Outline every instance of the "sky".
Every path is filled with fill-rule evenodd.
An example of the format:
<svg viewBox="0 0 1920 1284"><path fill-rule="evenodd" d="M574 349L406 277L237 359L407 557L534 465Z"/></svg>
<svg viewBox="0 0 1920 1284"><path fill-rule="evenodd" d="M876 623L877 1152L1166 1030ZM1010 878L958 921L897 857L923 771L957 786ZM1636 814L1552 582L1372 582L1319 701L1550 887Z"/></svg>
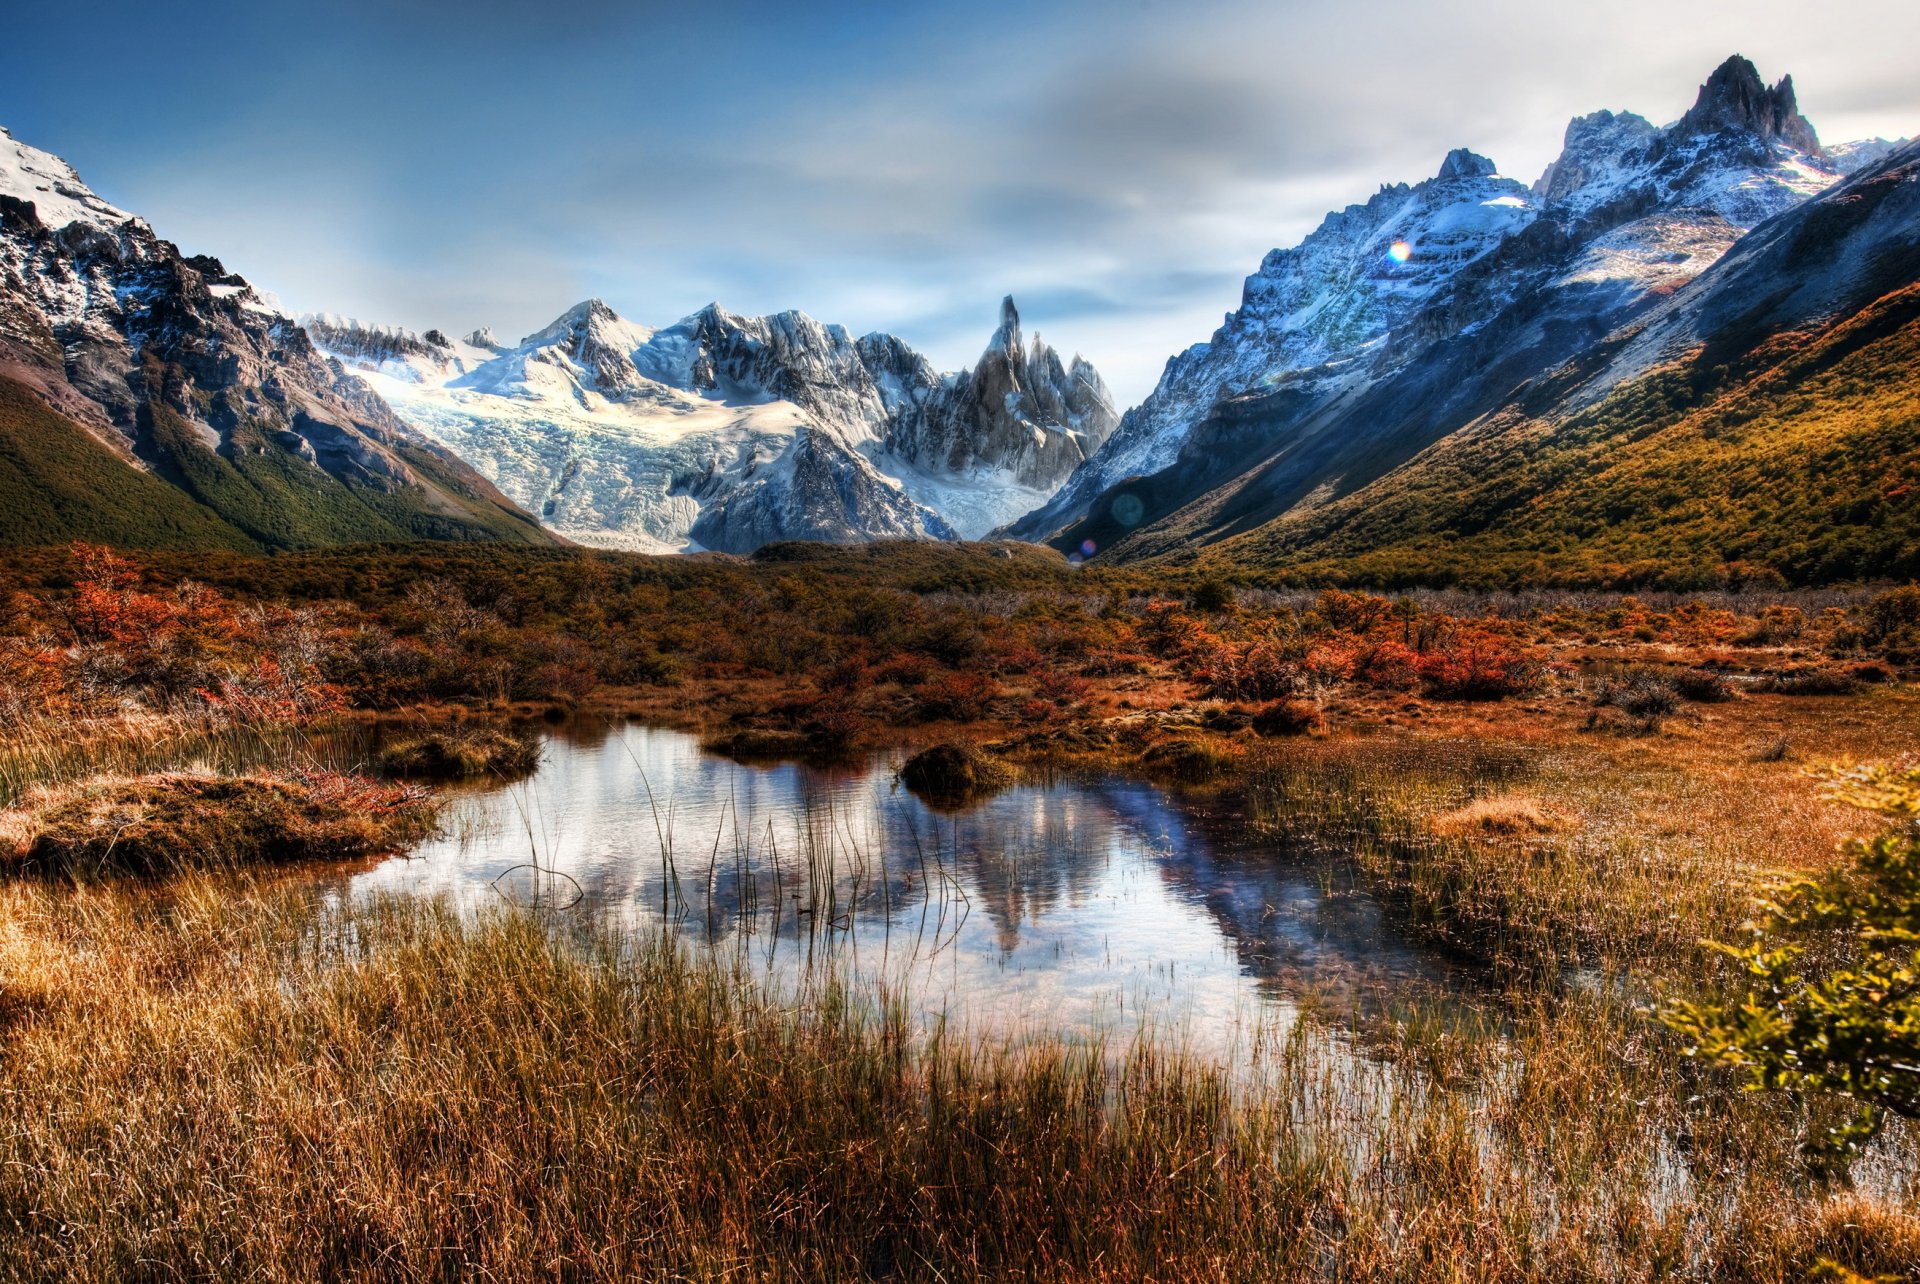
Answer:
<svg viewBox="0 0 1920 1284"><path fill-rule="evenodd" d="M1556 155L1569 117L1605 107L1672 121L1727 54L1745 53L1769 81L1792 73L1802 109L1827 141L1920 134L1920 6L1906 0L1611 1L1602 5L1391 0L1030 0L867 4L828 0L573 0L566 4L411 0L0 3L0 122L23 141L61 155L105 198L140 213L189 253L212 253L288 307L459 334L485 324L515 340L590 295L643 324L665 325L714 299L743 314L797 308L855 331L895 332L949 370L974 361L1012 292L1029 329L1099 365L1123 406L1146 395L1168 356L1210 335L1268 249L1295 244L1330 210L1364 200L1382 184L1431 177L1449 148L1468 146L1529 181Z"/></svg>

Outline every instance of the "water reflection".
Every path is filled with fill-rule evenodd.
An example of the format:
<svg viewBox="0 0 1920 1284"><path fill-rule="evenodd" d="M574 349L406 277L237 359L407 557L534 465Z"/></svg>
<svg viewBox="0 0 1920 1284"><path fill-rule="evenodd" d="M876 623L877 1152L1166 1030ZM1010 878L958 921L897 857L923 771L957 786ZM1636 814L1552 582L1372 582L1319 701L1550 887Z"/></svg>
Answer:
<svg viewBox="0 0 1920 1284"><path fill-rule="evenodd" d="M747 765L702 753L693 737L634 724L556 730L537 774L520 784L461 792L452 802L444 834L413 853L350 878L350 893L431 893L474 906L509 897L641 929L667 924L702 947L728 951L778 980L799 984L826 965L863 983L885 982L923 1019L944 1017L984 1031L1102 1031L1123 1036L1146 1025L1216 1050L1250 1027L1249 1017L1285 1019L1306 997L1338 1013L1421 996L1443 997L1466 978L1398 934L1389 915L1326 860L1290 857L1245 835L1229 808L1205 809L1139 781L1102 777L1017 785L962 812L934 810L898 785L887 756L833 769L793 764Z"/></svg>

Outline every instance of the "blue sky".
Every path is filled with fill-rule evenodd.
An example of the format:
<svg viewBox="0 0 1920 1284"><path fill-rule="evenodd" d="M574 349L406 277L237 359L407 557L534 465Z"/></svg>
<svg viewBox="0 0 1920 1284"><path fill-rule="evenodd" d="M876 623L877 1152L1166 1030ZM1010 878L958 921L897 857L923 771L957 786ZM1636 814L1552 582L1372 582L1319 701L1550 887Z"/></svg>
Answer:
<svg viewBox="0 0 1920 1284"><path fill-rule="evenodd" d="M1529 180L1552 159L1569 116L1607 106L1670 121L1727 53L1745 52L1769 80L1791 71L1805 112L1827 140L1920 133L1920 7L1910 3L1632 0L1576 7L1501 0L1464 4L1125 0L940 3L504 3L21 3L9 0L0 27L0 125L72 162L92 186L192 252L213 253L294 308L459 332L485 324L514 339L595 293L635 320L663 325L714 298L743 313L796 307L856 330L892 329L950 368L972 360L993 327L1001 294L1015 293L1030 327L1097 362L1126 403L1145 395L1169 354L1209 335L1267 249L1296 242L1330 209L1434 172L1448 148L1468 145Z"/></svg>

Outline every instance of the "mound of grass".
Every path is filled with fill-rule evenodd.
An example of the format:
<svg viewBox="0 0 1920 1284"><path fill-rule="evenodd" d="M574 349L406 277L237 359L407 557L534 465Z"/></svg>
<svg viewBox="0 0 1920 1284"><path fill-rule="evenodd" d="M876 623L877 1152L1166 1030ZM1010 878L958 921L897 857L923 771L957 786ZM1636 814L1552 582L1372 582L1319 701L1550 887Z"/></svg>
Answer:
<svg viewBox="0 0 1920 1284"><path fill-rule="evenodd" d="M531 736L490 728L466 728L450 731L436 731L395 741L380 754L380 769L388 776L437 779L469 779L485 776L513 778L530 773L539 763L541 752L539 742Z"/></svg>
<svg viewBox="0 0 1920 1284"><path fill-rule="evenodd" d="M1323 733L1327 724L1324 714L1312 702L1297 698L1289 698L1277 701L1258 712L1252 719L1250 724L1256 733L1265 737L1281 737Z"/></svg>
<svg viewBox="0 0 1920 1284"><path fill-rule="evenodd" d="M1673 688L1681 698L1698 703L1724 703L1735 699L1739 696L1738 688L1726 674L1712 669L1698 668L1683 671L1672 679Z"/></svg>
<svg viewBox="0 0 1920 1284"><path fill-rule="evenodd" d="M936 806L963 806L996 792L1011 782L1011 772L1001 763L974 747L943 743L931 747L910 757L900 770L900 779L910 790Z"/></svg>
<svg viewBox="0 0 1920 1284"><path fill-rule="evenodd" d="M97 778L74 785L36 789L20 806L0 814L0 855L18 871L80 873L113 870L146 875L192 869L274 864L305 859L343 859L398 851L432 832L437 806L429 794L416 787L385 784L337 772L227 776L186 773Z"/></svg>
<svg viewBox="0 0 1920 1284"><path fill-rule="evenodd" d="M1797 696L1851 695L1858 689L1859 683L1853 672L1843 668L1826 666L1808 666L1783 671L1767 676L1757 688L1764 693Z"/></svg>
<svg viewBox="0 0 1920 1284"><path fill-rule="evenodd" d="M1445 837L1480 835L1511 837L1565 832L1575 826L1569 818L1533 797L1521 795L1501 795L1478 799L1432 818L1428 825L1435 834Z"/></svg>
<svg viewBox="0 0 1920 1284"><path fill-rule="evenodd" d="M709 753L745 762L803 759L815 756L815 745L806 733L791 730L760 728L744 728L707 738L702 743L702 749Z"/></svg>
<svg viewBox="0 0 1920 1284"><path fill-rule="evenodd" d="M1142 754L1141 764L1152 773L1183 783L1198 784L1214 780L1227 772L1234 762L1232 755L1212 743L1191 739L1176 739L1150 745Z"/></svg>

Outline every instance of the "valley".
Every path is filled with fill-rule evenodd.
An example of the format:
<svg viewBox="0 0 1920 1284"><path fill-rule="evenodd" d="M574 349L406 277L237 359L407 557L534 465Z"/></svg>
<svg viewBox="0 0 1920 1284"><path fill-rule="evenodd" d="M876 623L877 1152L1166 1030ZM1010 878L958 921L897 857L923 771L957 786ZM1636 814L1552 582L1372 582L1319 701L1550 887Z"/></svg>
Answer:
<svg viewBox="0 0 1920 1284"><path fill-rule="evenodd" d="M1269 121L1312 179L1313 231L1266 253L1212 336L1175 353L1131 407L1124 331L1219 275L1164 251L1223 222L1206 175L1280 165L1243 131L1293 34L1231 92L1182 92L1174 67L1100 63L1090 101L1057 68L1145 20L1123 13L1019 54L1017 129L984 96L931 139L912 110L753 104L763 68L673 99L653 88L725 43L648 16L643 104L596 122L578 26L610 41L634 19L612 11L487 46L503 14L470 12L380 93L441 91L510 46L515 74L555 56L565 82L517 115L430 99L332 154L328 190L222 187L256 256L323 223L386 249L341 266L339 292L420 319L497 308L530 332L300 310L99 193L145 190L200 237L224 219L149 170L124 190L0 129L0 1281L155 1279L1889 1281L1920 1272L1920 141L1822 142L1793 82L1726 57L1667 125L1619 108L1574 116L1533 182L1466 146L1321 217L1325 193L1376 163ZM354 105L277 49L260 63L304 86L303 136L260 111L222 137L238 168L324 135L312 104ZM892 272L831 283L819 315L893 318L863 333L790 306L772 245ZM644 234L677 201L736 241L662 260ZM332 16L371 59L423 15ZM831 62L922 20L903 12L835 28ZM1420 108L1491 129L1469 70ZM389 169L408 175L404 207L352 204ZM828 19L783 10L729 32L733 42ZM677 131L698 142L697 182L669 183ZM533 176L569 165L592 181L550 201ZM1036 139L1045 163L965 187ZM1240 120L1228 163L1194 137ZM1283 185L1266 173L1236 196L1263 211ZM1115 230L1154 216L1152 254Z"/></svg>

